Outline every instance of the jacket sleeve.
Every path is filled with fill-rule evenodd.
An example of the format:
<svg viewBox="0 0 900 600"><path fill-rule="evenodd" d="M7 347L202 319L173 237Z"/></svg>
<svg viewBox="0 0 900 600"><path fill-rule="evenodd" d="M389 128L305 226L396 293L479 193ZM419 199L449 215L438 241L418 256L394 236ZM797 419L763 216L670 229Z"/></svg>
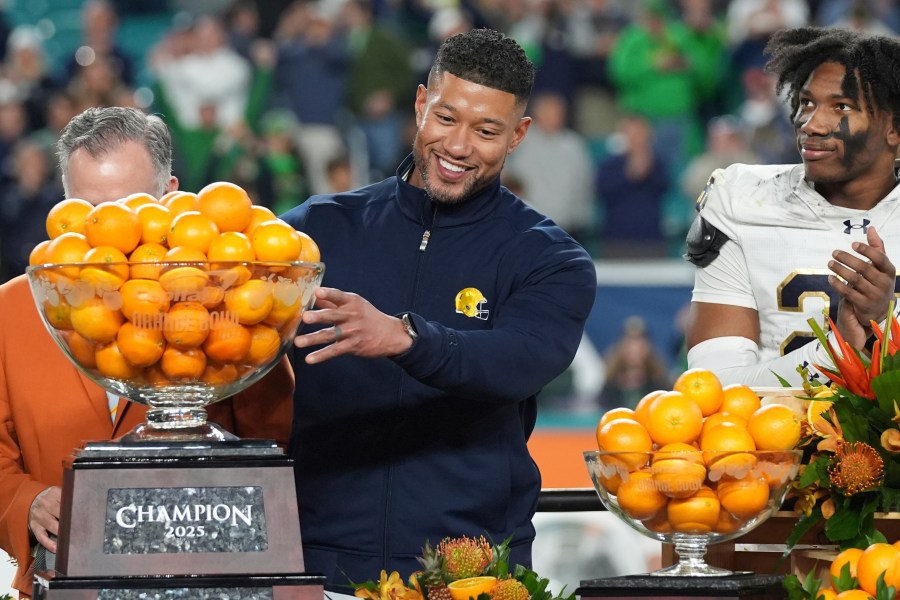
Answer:
<svg viewBox="0 0 900 600"><path fill-rule="evenodd" d="M593 262L583 248L567 238L545 245L539 253L511 252L510 264L503 266L500 272L512 273L508 292L495 309L491 329L477 331L455 330L416 315L411 315L420 336L407 352L392 359L412 376L430 386L442 389L458 396L501 403L516 402L535 394L569 366L581 341L585 323L596 297L596 274Z"/></svg>
<svg viewBox="0 0 900 600"><path fill-rule="evenodd" d="M36 480L24 471L20 447L10 408L8 388L4 361L0 360L0 547L16 561L18 568L13 584L16 589L27 591L31 590L31 542L28 526L30 507L36 496L50 486Z"/></svg>
<svg viewBox="0 0 900 600"><path fill-rule="evenodd" d="M293 409L294 374L287 357L283 357L264 377L242 392L230 398L208 407L209 419L241 438L252 439L272 439L282 448L286 448L289 440L292 425Z"/></svg>

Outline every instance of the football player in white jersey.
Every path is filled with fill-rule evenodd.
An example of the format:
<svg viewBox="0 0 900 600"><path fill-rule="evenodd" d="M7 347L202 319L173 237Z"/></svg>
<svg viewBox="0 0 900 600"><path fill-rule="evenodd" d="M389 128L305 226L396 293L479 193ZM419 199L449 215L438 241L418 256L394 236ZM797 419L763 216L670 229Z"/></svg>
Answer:
<svg viewBox="0 0 900 600"><path fill-rule="evenodd" d="M777 32L767 45L768 70L778 75L778 91L787 90L802 165L749 166L735 165L715 171L698 202L699 213L688 235L686 258L697 266L687 338L689 367L704 367L715 371L724 384L743 383L754 386L780 386L778 376L798 386L803 382L798 366L808 366L813 376L826 379L813 365L833 366L824 348L817 342L807 321L811 317L822 323L824 310L832 316L841 334L857 349L863 349L872 334L870 323L886 320L889 303L898 291L896 268L889 257L900 257L900 193L895 165L900 135L900 41L837 29L801 28Z"/></svg>

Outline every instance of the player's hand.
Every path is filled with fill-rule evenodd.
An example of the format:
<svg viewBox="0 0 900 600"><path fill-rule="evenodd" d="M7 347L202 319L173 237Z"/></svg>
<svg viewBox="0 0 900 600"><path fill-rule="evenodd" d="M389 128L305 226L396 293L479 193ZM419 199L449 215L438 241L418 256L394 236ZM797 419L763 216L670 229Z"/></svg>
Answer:
<svg viewBox="0 0 900 600"><path fill-rule="evenodd" d="M886 318L888 306L895 293L896 269L886 254L884 244L874 227L870 226L867 231L867 243L857 242L853 243L853 249L857 254L841 250L834 251L828 266L835 274L829 276L829 280L834 289L842 296L837 325L839 330L848 342L858 349L863 347L871 332L870 321L880 322Z"/></svg>
<svg viewBox="0 0 900 600"><path fill-rule="evenodd" d="M325 344L324 348L310 353L305 359L309 365L347 354L370 358L374 358L399 355L411 347L412 341L398 318L382 313L361 296L331 288L321 287L316 290L316 309L304 312L302 319L304 323L325 325L321 330L295 337L294 343L299 349Z"/></svg>
<svg viewBox="0 0 900 600"><path fill-rule="evenodd" d="M57 549L57 544L54 538L58 535L60 510L61 488L53 486L46 489L35 498L29 510L29 527L37 542L44 546L49 551L55 553Z"/></svg>

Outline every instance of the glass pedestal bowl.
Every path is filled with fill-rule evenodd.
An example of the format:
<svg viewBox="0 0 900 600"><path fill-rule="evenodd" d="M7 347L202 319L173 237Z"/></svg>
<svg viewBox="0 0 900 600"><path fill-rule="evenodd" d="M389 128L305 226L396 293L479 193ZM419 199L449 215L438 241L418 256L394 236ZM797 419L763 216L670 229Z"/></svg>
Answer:
<svg viewBox="0 0 900 600"><path fill-rule="evenodd" d="M649 538L673 545L678 556L677 564L649 573L655 576L726 576L734 573L705 563L707 545L734 539L758 526L779 509L799 468L802 451L704 452L692 448L686 451L646 452L615 452L589 451L582 453L595 488L604 506L631 527Z"/></svg>
<svg viewBox="0 0 900 600"><path fill-rule="evenodd" d="M27 273L35 303L48 331L67 357L88 377L110 393L147 406L146 421L120 439L124 441L223 441L239 439L208 420L205 407L243 390L264 376L281 358L295 336L303 311L311 307L325 269L323 263L289 262L244 262L224 263L194 262L51 264L28 267Z"/></svg>

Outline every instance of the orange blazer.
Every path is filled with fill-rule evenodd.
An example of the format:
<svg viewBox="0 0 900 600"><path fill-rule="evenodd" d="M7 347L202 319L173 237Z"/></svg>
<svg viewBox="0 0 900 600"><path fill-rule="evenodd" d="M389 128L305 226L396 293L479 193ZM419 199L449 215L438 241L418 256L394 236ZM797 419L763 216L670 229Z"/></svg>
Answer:
<svg viewBox="0 0 900 600"><path fill-rule="evenodd" d="M20 276L0 286L0 449L0 545L17 563L17 573L11 585L25 594L31 595L33 576L28 516L31 505L36 496L48 487L62 485L64 460L87 441L111 440L123 435L144 421L145 406L120 400L115 423L111 421L105 391L78 371L53 340L40 318L26 276ZM286 358L258 382L240 394L208 407L209 418L243 438L273 439L285 448L289 438L293 411L294 377L288 362Z"/></svg>

